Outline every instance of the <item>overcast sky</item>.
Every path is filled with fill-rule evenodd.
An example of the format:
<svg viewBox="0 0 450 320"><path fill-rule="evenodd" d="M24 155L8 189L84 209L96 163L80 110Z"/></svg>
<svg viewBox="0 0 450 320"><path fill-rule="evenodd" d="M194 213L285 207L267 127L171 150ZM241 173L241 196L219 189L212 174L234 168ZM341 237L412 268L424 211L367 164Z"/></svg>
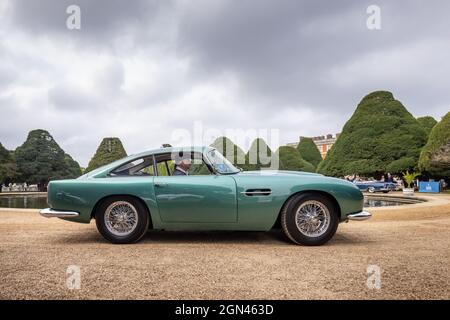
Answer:
<svg viewBox="0 0 450 320"><path fill-rule="evenodd" d="M268 141L272 147L298 140L299 135L310 136L339 132L363 96L375 90L390 90L414 116L433 115L438 121L450 108L450 1L369 1L191 0L176 1L74 0L0 0L0 142L9 149L14 149L25 141L28 131L38 128L48 129L64 150L85 167L103 137L118 136L129 154L157 147L164 143L181 143L174 137L183 130L193 131L195 122L206 130L214 129L219 134L233 129L252 130L279 129L279 138ZM66 27L67 6L77 4L81 10L81 30L71 30ZM369 5L378 5L381 10L381 30L368 30L366 22L369 15L366 11Z"/></svg>

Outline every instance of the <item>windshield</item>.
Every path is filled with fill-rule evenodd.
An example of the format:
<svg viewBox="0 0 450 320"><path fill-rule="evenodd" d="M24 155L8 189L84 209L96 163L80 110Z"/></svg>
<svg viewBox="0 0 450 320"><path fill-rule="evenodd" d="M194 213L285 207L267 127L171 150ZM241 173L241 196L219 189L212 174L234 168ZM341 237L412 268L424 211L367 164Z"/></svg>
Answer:
<svg viewBox="0 0 450 320"><path fill-rule="evenodd" d="M221 174L231 174L240 172L240 170L233 166L234 165L219 152L217 150L213 149L213 150L208 151L207 156L211 164L216 171Z"/></svg>

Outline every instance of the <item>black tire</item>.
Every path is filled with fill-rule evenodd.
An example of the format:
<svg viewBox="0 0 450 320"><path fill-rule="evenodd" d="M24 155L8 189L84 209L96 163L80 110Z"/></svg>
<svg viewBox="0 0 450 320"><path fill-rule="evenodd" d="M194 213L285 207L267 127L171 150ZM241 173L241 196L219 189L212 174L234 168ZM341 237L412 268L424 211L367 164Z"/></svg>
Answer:
<svg viewBox="0 0 450 320"><path fill-rule="evenodd" d="M132 197L126 196L109 197L101 202L96 211L95 214L96 225L99 232L105 239L115 244L125 244L134 243L140 240L145 235L148 230L150 222L149 212L145 206L138 200ZM113 227L108 227L105 218L107 215L107 209L118 205L122 204L126 206L131 205L130 208L134 208L137 215L137 220L135 224L134 229L127 234L123 235L115 234L109 229L113 229Z"/></svg>
<svg viewBox="0 0 450 320"><path fill-rule="evenodd" d="M281 224L283 232L292 242L303 245L312 246L316 246L324 244L332 238L336 232L339 223L338 210L333 202L327 197L320 194L310 193L304 193L295 196L288 201L283 208L281 214ZM301 231L297 225L296 220L296 214L298 209L303 205L309 204L310 203L321 204L322 208L326 208L328 211L328 225L324 224L323 233L321 233L316 236L310 236Z"/></svg>
<svg viewBox="0 0 450 320"><path fill-rule="evenodd" d="M369 189L368 187L368 192L371 193L375 193L376 191L374 187L370 187Z"/></svg>

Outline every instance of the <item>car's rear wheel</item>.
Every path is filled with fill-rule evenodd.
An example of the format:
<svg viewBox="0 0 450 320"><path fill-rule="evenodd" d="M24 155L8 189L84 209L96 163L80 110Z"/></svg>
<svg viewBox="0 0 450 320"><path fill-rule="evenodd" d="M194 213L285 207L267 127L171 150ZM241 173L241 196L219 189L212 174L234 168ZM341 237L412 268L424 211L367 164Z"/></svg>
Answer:
<svg viewBox="0 0 450 320"><path fill-rule="evenodd" d="M331 239L334 235L339 224L338 211L333 202L327 197L320 194L310 193L305 193L294 196L284 207L281 213L281 223L284 234L292 241L297 244L312 246L322 245Z"/></svg>
<svg viewBox="0 0 450 320"><path fill-rule="evenodd" d="M136 242L142 238L148 230L149 222L150 221L148 211L142 203L133 197L124 196L108 198L101 202L96 211L95 217L97 229L104 238L113 243L121 244L132 243Z"/></svg>
<svg viewBox="0 0 450 320"><path fill-rule="evenodd" d="M373 193L375 193L376 189L375 191L375 187L370 187L369 189L368 187L368 192Z"/></svg>

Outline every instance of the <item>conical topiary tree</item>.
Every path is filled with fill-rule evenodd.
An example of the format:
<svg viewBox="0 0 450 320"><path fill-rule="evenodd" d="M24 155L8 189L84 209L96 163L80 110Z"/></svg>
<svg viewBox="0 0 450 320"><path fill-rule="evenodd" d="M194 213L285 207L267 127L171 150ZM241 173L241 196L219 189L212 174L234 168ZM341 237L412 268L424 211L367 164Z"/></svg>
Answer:
<svg viewBox="0 0 450 320"><path fill-rule="evenodd" d="M65 157L65 162L67 165L64 169L63 174L64 176L71 177L77 177L81 175L82 174L82 170L78 163L68 154L66 152Z"/></svg>
<svg viewBox="0 0 450 320"><path fill-rule="evenodd" d="M421 117L417 118L417 120L425 131L428 138L428 136L432 129L437 123L437 122L433 117L429 116L423 116L425 117Z"/></svg>
<svg viewBox="0 0 450 320"><path fill-rule="evenodd" d="M6 163L7 162L12 161L12 157L10 151L8 151L0 142L0 164Z"/></svg>
<svg viewBox="0 0 450 320"><path fill-rule="evenodd" d="M266 143L262 138L256 138L252 143L246 155L245 160L245 164L242 169L249 170L259 170L263 168L279 169L280 164L279 163L279 159L277 155L278 154L274 154Z"/></svg>
<svg viewBox="0 0 450 320"><path fill-rule="evenodd" d="M430 133L428 141L421 153L419 163L420 170L427 172L434 176L447 178L450 177L450 112L443 117L441 121L434 126Z"/></svg>
<svg viewBox="0 0 450 320"><path fill-rule="evenodd" d="M8 150L0 143L0 185L3 183L7 184L8 183L16 176L16 165L12 154L13 153Z"/></svg>
<svg viewBox="0 0 450 320"><path fill-rule="evenodd" d="M307 137L300 137L300 140L297 149L299 152L302 158L311 164L316 168L322 160L322 157L316 145L312 139Z"/></svg>
<svg viewBox="0 0 450 320"><path fill-rule="evenodd" d="M382 173L389 172L397 174L417 166L420 152L426 141L426 133L420 124L406 109L399 101L394 99L392 93L384 91L378 91L365 96L359 104L351 118L346 123L338 139L318 168L318 172L333 176L342 176L357 173L361 175L379 177Z"/></svg>
<svg viewBox="0 0 450 320"><path fill-rule="evenodd" d="M280 161L280 170L302 171L311 172L315 172L315 166L303 159L299 151L295 148L288 146L281 146L277 151L278 156Z"/></svg>
<svg viewBox="0 0 450 320"><path fill-rule="evenodd" d="M74 178L81 175L81 170L78 164L67 154L63 151L53 138L46 130L32 130L28 135L27 139L21 146L16 149L14 153L19 174L19 179L28 183L46 183L50 180L59 179Z"/></svg>
<svg viewBox="0 0 450 320"><path fill-rule="evenodd" d="M101 143L97 149L96 152L90 161L85 171L86 173L91 171L97 168L127 156L126 152L119 138L113 137L109 137L103 139Z"/></svg>
<svg viewBox="0 0 450 320"><path fill-rule="evenodd" d="M217 149L223 155L234 165L238 167L245 165L245 154L243 150L238 146L232 142L229 138L225 137L218 137L210 146Z"/></svg>

